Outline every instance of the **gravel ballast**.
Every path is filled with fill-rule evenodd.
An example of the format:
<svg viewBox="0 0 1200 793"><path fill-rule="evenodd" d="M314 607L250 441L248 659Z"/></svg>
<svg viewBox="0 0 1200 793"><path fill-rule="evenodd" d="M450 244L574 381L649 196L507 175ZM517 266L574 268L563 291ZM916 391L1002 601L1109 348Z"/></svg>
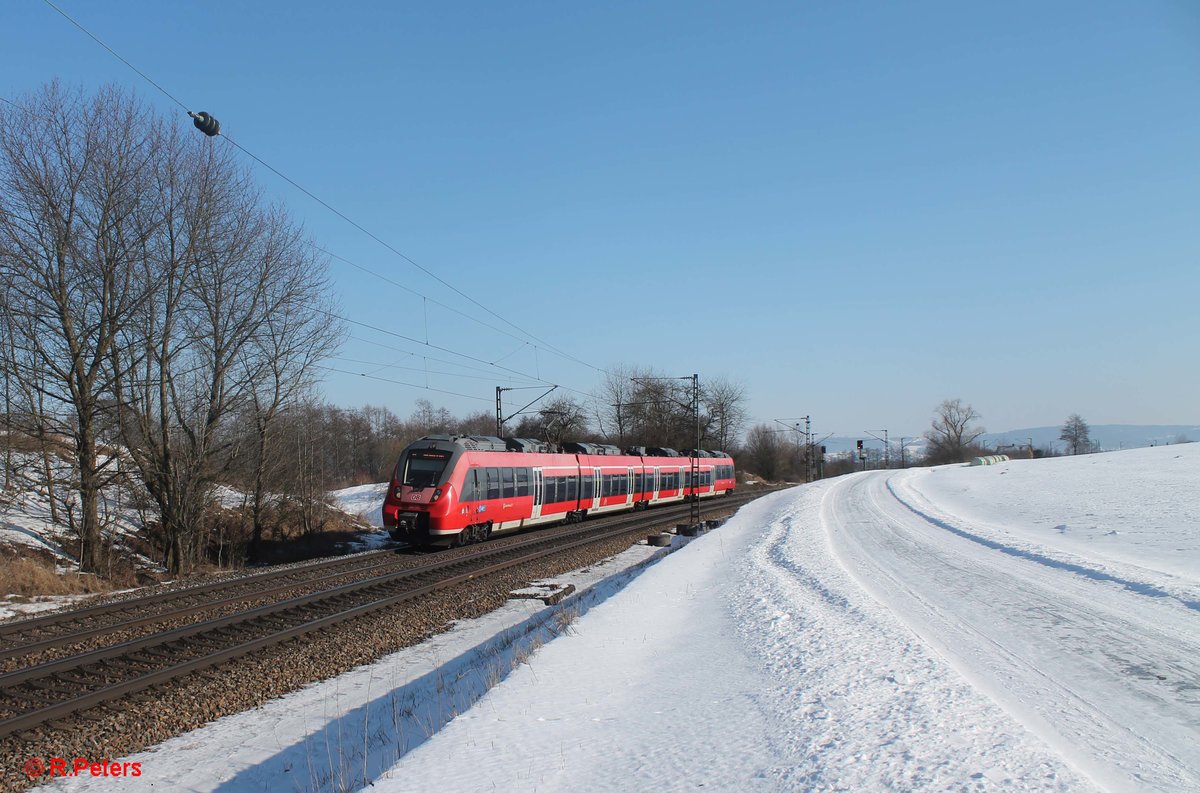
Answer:
<svg viewBox="0 0 1200 793"><path fill-rule="evenodd" d="M653 525L643 525L621 536L479 578L414 600L254 654L254 655L65 720L51 726L0 741L0 785L6 790L25 790L37 783L23 772L30 757L85 757L93 760L122 757L198 727L214 719L253 708L316 681L327 679L406 647L413 646L446 629L453 622L481 616L507 603L511 593L535 582L596 564L644 540Z"/></svg>

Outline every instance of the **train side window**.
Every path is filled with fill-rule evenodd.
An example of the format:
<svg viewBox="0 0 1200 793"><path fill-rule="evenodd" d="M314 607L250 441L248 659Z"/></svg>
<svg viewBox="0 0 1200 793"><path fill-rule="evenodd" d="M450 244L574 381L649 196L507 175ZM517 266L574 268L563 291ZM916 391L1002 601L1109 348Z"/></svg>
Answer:
<svg viewBox="0 0 1200 793"><path fill-rule="evenodd" d="M499 469L495 467L489 467L486 469L487 495L487 499L495 499L500 497L500 480Z"/></svg>
<svg viewBox="0 0 1200 793"><path fill-rule="evenodd" d="M582 475L580 486L580 492L579 496L581 500L589 501L594 498L594 489L593 474L589 472Z"/></svg>
<svg viewBox="0 0 1200 793"><path fill-rule="evenodd" d="M502 498L512 498L516 495L514 470L509 467L501 468L502 482Z"/></svg>
<svg viewBox="0 0 1200 793"><path fill-rule="evenodd" d="M463 491L460 499L465 502L474 501L478 500L476 479L477 481L477 469L472 468L467 471L464 477Z"/></svg>
<svg viewBox="0 0 1200 793"><path fill-rule="evenodd" d="M530 495L530 468L516 468L516 495L519 497L525 497Z"/></svg>
<svg viewBox="0 0 1200 793"><path fill-rule="evenodd" d="M567 477L567 501L575 501L578 496L578 478L575 474Z"/></svg>
<svg viewBox="0 0 1200 793"><path fill-rule="evenodd" d="M643 474L640 472L636 472L634 475L634 490L637 494L643 492Z"/></svg>
<svg viewBox="0 0 1200 793"><path fill-rule="evenodd" d="M558 487L559 477L545 477L545 503L555 503L559 501L558 494Z"/></svg>

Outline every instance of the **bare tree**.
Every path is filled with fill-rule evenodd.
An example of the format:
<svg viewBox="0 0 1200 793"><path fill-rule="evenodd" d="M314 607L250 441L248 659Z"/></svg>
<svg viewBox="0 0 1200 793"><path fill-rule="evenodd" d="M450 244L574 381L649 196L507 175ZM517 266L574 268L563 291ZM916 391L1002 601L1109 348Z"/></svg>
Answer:
<svg viewBox="0 0 1200 793"><path fill-rule="evenodd" d="M767 480L776 480L782 471L783 460L787 455L787 449L779 434L768 425L760 424L751 428L748 434L744 454L744 467Z"/></svg>
<svg viewBox="0 0 1200 793"><path fill-rule="evenodd" d="M595 401L594 409L597 425L602 436L620 446L624 446L626 442L627 429L630 419L630 404L634 401L635 384L632 378L637 375L637 369L620 365L608 369L600 386L600 398Z"/></svg>
<svg viewBox="0 0 1200 793"><path fill-rule="evenodd" d="M632 369L631 380L633 388L623 408L627 440L644 446L683 449L693 448L696 443L696 424L692 409L691 378L666 376L652 369Z"/></svg>
<svg viewBox="0 0 1200 793"><path fill-rule="evenodd" d="M936 409L931 427L924 435L929 444L925 458L931 463L960 462L965 460L975 440L986 431L982 426L972 426L982 417L971 406L963 403L961 399L944 400Z"/></svg>
<svg viewBox="0 0 1200 793"><path fill-rule="evenodd" d="M337 316L331 299L326 264L281 212L270 218L270 240L265 255L275 259L292 261L291 266L279 268L265 283L264 305L267 309L257 330L242 349L240 367L246 374L254 424L253 473L250 495L252 526L250 558L257 558L261 545L268 469L278 457L274 444L273 429L279 413L314 386L316 362L330 355L342 341L344 324L331 318Z"/></svg>
<svg viewBox="0 0 1200 793"><path fill-rule="evenodd" d="M452 431L455 421L453 417L446 408L434 408L433 404L427 399L418 399L410 421L419 435L434 434L446 434Z"/></svg>
<svg viewBox="0 0 1200 793"><path fill-rule="evenodd" d="M457 422L458 433L465 435L492 435L495 431L495 414L485 410L469 414L465 416Z"/></svg>
<svg viewBox="0 0 1200 793"><path fill-rule="evenodd" d="M709 425L706 435L711 441L711 445L720 450L731 450L735 445L747 418L745 390L744 386L722 377L704 381L702 398Z"/></svg>
<svg viewBox="0 0 1200 793"><path fill-rule="evenodd" d="M564 441L584 438L588 431L587 412L585 408L569 396L559 396L543 404L538 410L532 422L522 422L518 427L518 434L540 437L556 445L561 445ZM533 433L526 430L526 426L537 428Z"/></svg>
<svg viewBox="0 0 1200 793"><path fill-rule="evenodd" d="M157 233L142 247L141 277L151 291L125 344L113 350L112 367L117 376L122 431L131 455L159 511L166 540L165 560L172 572L186 570L196 561L206 542L205 519L215 484L245 452L231 417L251 413L260 424L259 450L265 456L270 426L281 405L301 391L310 378L311 364L332 346L337 335L317 326L330 320L326 306L316 301L324 288L324 263L315 257L297 228L280 209L265 209L248 173L235 165L230 149L207 139L164 133L159 146L154 194L146 196L164 218ZM121 375L136 366L137 376Z"/></svg>
<svg viewBox="0 0 1200 793"><path fill-rule="evenodd" d="M1086 452L1091 450L1090 430L1089 426L1085 420L1077 414L1071 414L1063 426L1059 439L1067 443L1071 450L1071 455L1078 455L1081 451Z"/></svg>
<svg viewBox="0 0 1200 793"><path fill-rule="evenodd" d="M23 108L3 107L0 116L0 278L8 287L6 298L14 360L22 362L11 374L50 403L45 415L63 418L60 431L72 439L80 502L81 568L99 572L104 568L98 498L112 458L101 460L97 453L97 431L103 398L113 387L108 358L127 324L144 301L133 264L156 223L139 199L150 183L161 130L152 115L126 92L106 87L90 100L52 84L22 101Z"/></svg>

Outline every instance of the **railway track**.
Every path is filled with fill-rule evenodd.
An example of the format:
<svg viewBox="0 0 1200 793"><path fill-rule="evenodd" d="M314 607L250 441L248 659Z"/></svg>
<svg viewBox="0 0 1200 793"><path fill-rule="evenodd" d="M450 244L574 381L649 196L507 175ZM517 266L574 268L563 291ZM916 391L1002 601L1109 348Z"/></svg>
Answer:
<svg viewBox="0 0 1200 793"><path fill-rule="evenodd" d="M119 631L126 631L283 593L307 586L322 586L345 576L358 575L394 564L395 554L390 551L374 551L221 581L65 611L34 618L0 624L0 662L25 657L51 648L65 646Z"/></svg>
<svg viewBox="0 0 1200 793"><path fill-rule="evenodd" d="M4 625L0 635L6 643L0 652L27 655L41 648L76 644L116 626L143 626L214 608L214 604L225 604L260 598L265 591L278 592L344 577L346 562L379 574L294 597L10 671L0 675L0 738L14 735L252 653L455 585L576 548L686 517L690 508L687 504L577 525L552 532L544 531L465 549L460 553L422 556L404 569L393 569L386 560L396 555L386 551L208 585ZM737 506L753 498L741 495L701 505L705 513ZM171 604L151 614L136 612L123 623L111 615L129 612L130 603L148 607ZM89 614L115 619L107 629L85 624ZM289 582L289 575L302 570L301 580ZM25 637L14 644L7 644L10 636ZM260 586L257 592L244 590L246 585Z"/></svg>

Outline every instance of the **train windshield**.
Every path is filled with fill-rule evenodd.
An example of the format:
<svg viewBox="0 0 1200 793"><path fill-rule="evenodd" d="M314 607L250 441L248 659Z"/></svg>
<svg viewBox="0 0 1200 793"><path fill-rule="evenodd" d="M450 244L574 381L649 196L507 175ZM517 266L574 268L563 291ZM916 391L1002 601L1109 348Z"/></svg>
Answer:
<svg viewBox="0 0 1200 793"><path fill-rule="evenodd" d="M402 485L418 488L434 487L439 484L451 452L429 449L427 450L416 450L409 452L404 468L402 480Z"/></svg>

